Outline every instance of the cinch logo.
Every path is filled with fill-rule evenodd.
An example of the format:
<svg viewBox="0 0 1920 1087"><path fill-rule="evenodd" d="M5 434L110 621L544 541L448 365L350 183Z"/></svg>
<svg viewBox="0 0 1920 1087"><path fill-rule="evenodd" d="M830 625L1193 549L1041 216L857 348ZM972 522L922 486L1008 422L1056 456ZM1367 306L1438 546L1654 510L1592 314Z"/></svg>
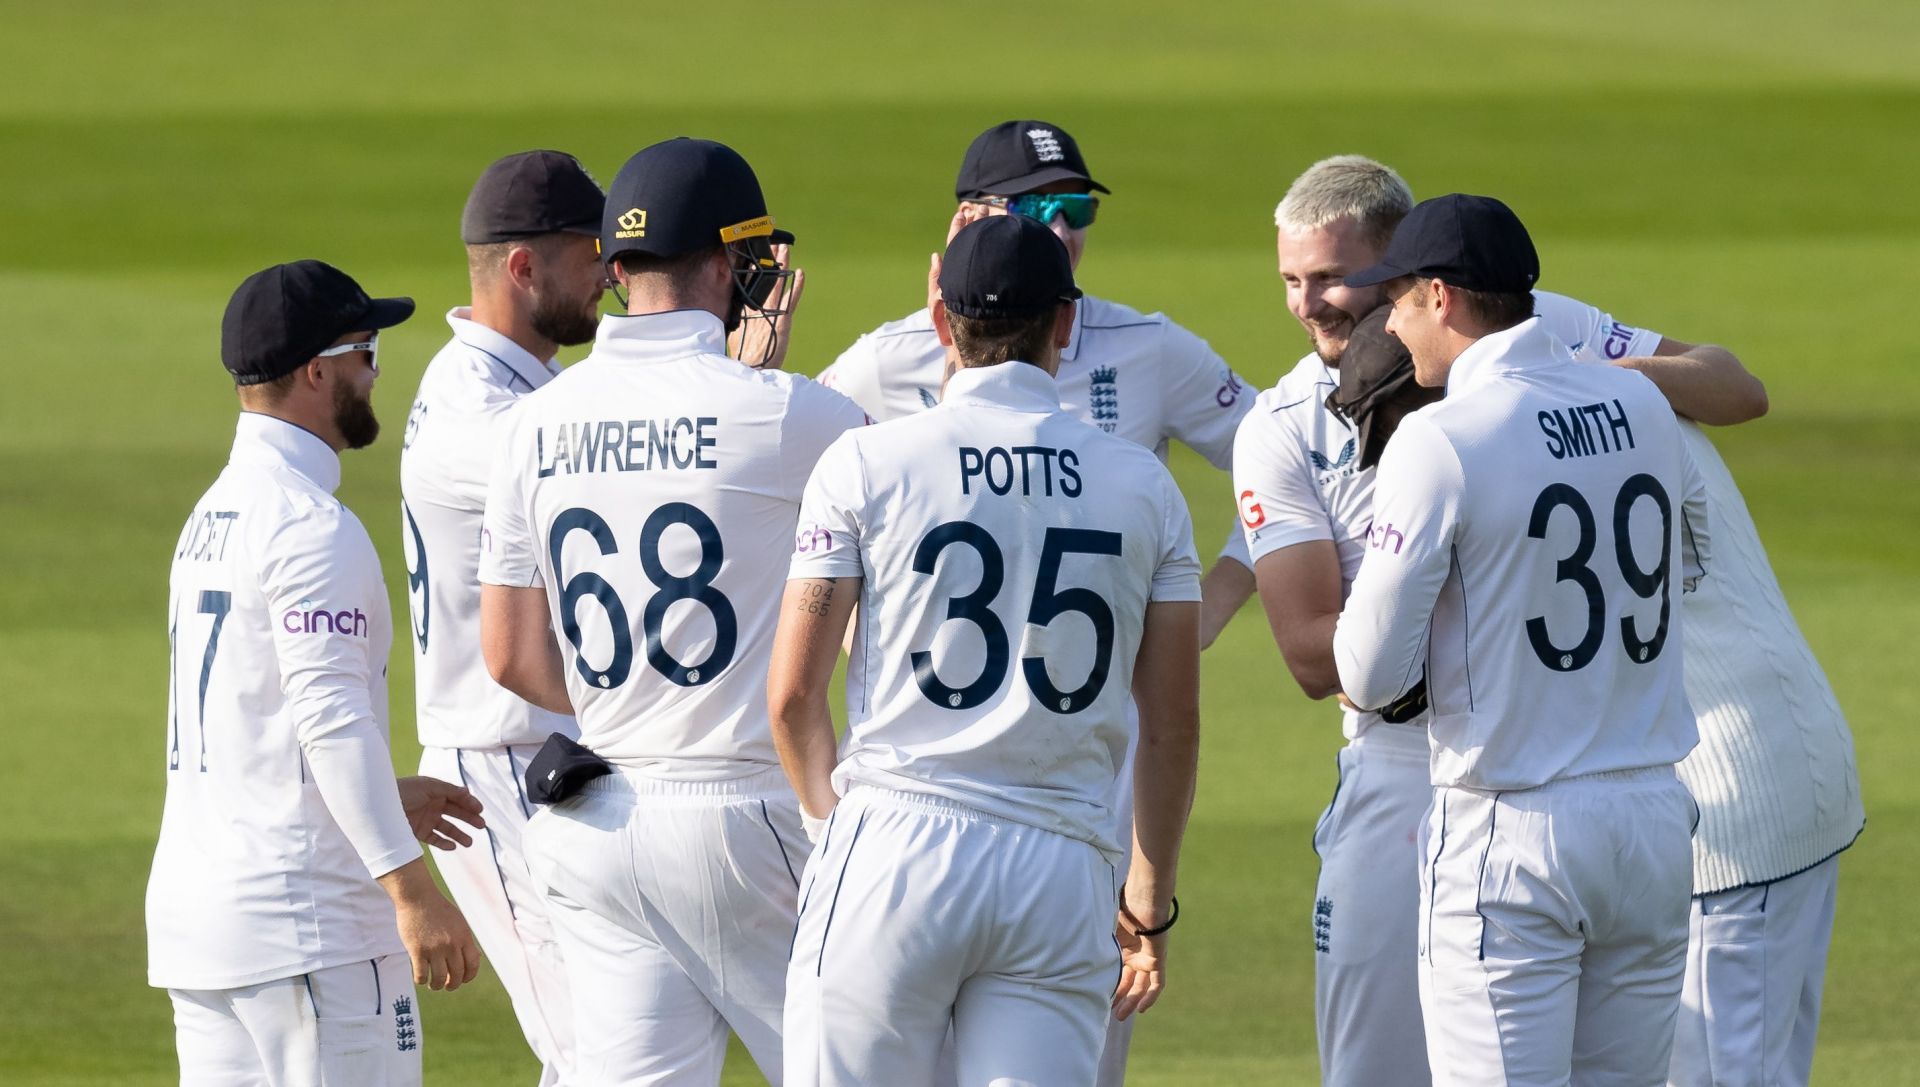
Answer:
<svg viewBox="0 0 1920 1087"><path fill-rule="evenodd" d="M1607 331L1602 350L1606 357L1611 360L1617 360L1625 356L1631 342L1633 330L1615 320Z"/></svg>
<svg viewBox="0 0 1920 1087"><path fill-rule="evenodd" d="M827 550L832 547L833 539L831 532L817 525L797 534L795 552L804 553Z"/></svg>
<svg viewBox="0 0 1920 1087"><path fill-rule="evenodd" d="M616 222L622 229L615 233L615 238L622 239L644 237L647 218L646 209L631 208L617 218Z"/></svg>
<svg viewBox="0 0 1920 1087"><path fill-rule="evenodd" d="M1394 554L1399 554L1404 544L1404 537L1402 532L1391 525L1383 525L1375 524L1369 528L1369 542L1371 547L1384 551L1389 550Z"/></svg>
<svg viewBox="0 0 1920 1087"><path fill-rule="evenodd" d="M1054 132L1044 128L1029 129L1025 134L1032 141L1036 157L1041 162L1055 162L1064 160L1064 152Z"/></svg>
<svg viewBox="0 0 1920 1087"><path fill-rule="evenodd" d="M1231 370L1223 370L1224 383L1216 391L1216 403L1222 408L1230 407L1236 402L1243 387L1238 378Z"/></svg>
<svg viewBox="0 0 1920 1087"><path fill-rule="evenodd" d="M282 617L282 629L291 634L324 632L359 637L367 637L368 625L367 616L359 609L335 611L313 608L311 600L303 600L298 608L288 610Z"/></svg>

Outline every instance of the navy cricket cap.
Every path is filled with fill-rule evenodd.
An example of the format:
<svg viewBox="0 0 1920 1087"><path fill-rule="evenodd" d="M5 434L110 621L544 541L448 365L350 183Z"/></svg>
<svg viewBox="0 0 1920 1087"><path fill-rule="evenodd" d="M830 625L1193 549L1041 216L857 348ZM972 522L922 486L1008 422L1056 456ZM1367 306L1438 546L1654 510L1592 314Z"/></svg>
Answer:
<svg viewBox="0 0 1920 1087"><path fill-rule="evenodd" d="M627 160L610 184L600 232L601 259L609 262L623 252L635 251L659 257L674 257L705 248L758 237L789 245L795 238L790 232L775 229L755 173L743 157L729 147L713 141L681 137L646 147Z"/></svg>
<svg viewBox="0 0 1920 1087"><path fill-rule="evenodd" d="M1011 318L1037 315L1083 296L1074 284L1070 257L1064 244L1048 227L1022 215L1000 215L979 219L963 228L948 245L939 276L942 301L949 311L971 318Z"/></svg>
<svg viewBox="0 0 1920 1087"><path fill-rule="evenodd" d="M272 266L247 278L232 295L222 320L221 360L237 385L253 385L271 381L293 372L348 332L385 329L411 317L416 306L410 297L371 298L350 276L319 260L304 260Z"/></svg>
<svg viewBox="0 0 1920 1087"><path fill-rule="evenodd" d="M1526 229L1508 205L1492 197L1451 194L1419 202L1398 226L1380 263L1343 278L1347 287L1371 286L1404 276L1430 277L1465 290L1513 293L1532 291L1540 274L1538 255Z"/></svg>
<svg viewBox="0 0 1920 1087"><path fill-rule="evenodd" d="M1076 142L1064 129L1040 120L1020 120L1000 123L980 134L967 149L956 180L956 199L965 200L986 195L1019 196L1054 181L1079 180L1103 194L1111 191L1092 179Z"/></svg>
<svg viewBox="0 0 1920 1087"><path fill-rule="evenodd" d="M461 238L466 245L487 244L561 232L598 236L606 199L598 185L574 156L551 150L535 150L507 156L489 165L472 188L461 218Z"/></svg>

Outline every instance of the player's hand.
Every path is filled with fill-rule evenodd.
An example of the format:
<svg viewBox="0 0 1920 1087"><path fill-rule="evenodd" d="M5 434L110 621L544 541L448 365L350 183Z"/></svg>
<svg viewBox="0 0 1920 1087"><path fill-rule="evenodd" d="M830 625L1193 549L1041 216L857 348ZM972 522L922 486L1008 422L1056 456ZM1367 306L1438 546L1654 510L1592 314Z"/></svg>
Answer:
<svg viewBox="0 0 1920 1087"><path fill-rule="evenodd" d="M792 276L768 300L768 306L785 311L771 319L753 316L758 311L744 310L740 324L728 337L728 354L748 365L762 369L782 369L788 352L793 317L804 290L805 274L803 269L795 269ZM772 246L773 259L783 268L788 266L790 246L782 243Z"/></svg>
<svg viewBox="0 0 1920 1087"><path fill-rule="evenodd" d="M1116 916L1115 936L1122 954L1122 971L1112 1001L1113 1014L1116 1020L1123 1020L1137 1012L1144 1012L1156 1002L1164 986L1168 933L1144 937L1137 934L1124 916Z"/></svg>
<svg viewBox="0 0 1920 1087"><path fill-rule="evenodd" d="M397 783L403 808L413 833L419 841L443 850L472 845L472 838L457 825L456 820L476 829L485 829L481 802L463 787L431 777L411 776L398 779Z"/></svg>
<svg viewBox="0 0 1920 1087"><path fill-rule="evenodd" d="M476 978L481 960L481 953L469 926L457 907L436 893L428 900L397 910L398 931L413 963L415 984L426 984L430 989L451 991Z"/></svg>
<svg viewBox="0 0 1920 1087"><path fill-rule="evenodd" d="M394 903L399 934L412 962L414 983L427 985L430 989L451 991L477 977L482 955L476 941L460 910L440 894L422 858L417 858L380 877L378 881Z"/></svg>
<svg viewBox="0 0 1920 1087"><path fill-rule="evenodd" d="M1002 212L990 205L963 201L957 208L949 224L946 241L950 244L955 236L965 227L973 222Z"/></svg>

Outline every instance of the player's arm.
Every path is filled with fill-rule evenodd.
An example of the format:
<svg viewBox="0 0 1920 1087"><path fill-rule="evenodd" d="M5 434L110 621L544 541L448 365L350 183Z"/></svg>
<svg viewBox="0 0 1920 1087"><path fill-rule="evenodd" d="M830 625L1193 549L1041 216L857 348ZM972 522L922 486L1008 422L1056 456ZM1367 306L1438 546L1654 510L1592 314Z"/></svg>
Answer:
<svg viewBox="0 0 1920 1087"><path fill-rule="evenodd" d="M1147 607L1132 689L1140 715L1139 748L1135 759L1133 852L1123 896L1124 913L1115 932L1123 948L1122 975L1113 1003L1117 1019L1151 1008L1164 987L1167 934L1141 937L1135 930L1162 926L1171 918L1179 854L1195 791L1200 726L1198 693L1200 604L1186 601L1153 601Z"/></svg>
<svg viewBox="0 0 1920 1087"><path fill-rule="evenodd" d="M1463 488L1463 474L1451 445L1431 422L1416 413L1402 422L1376 470L1373 519L1367 551L1335 630L1332 646L1342 691L1359 709L1370 710L1390 704L1418 684L1423 676L1427 634L1434 605L1451 565L1453 540Z"/></svg>
<svg viewBox="0 0 1920 1087"><path fill-rule="evenodd" d="M1287 546L1266 554L1257 561L1254 574L1270 629L1290 674L1308 697L1321 700L1340 692L1340 680L1333 653L1333 634L1342 609L1341 572L1337 548L1331 540L1313 540Z"/></svg>
<svg viewBox="0 0 1920 1087"><path fill-rule="evenodd" d="M1617 360L1615 365L1637 370L1654 382L1677 414L1707 425L1735 425L1759 418L1767 412L1769 404L1765 386L1729 349L1713 344L1693 344L1662 337L1652 355L1628 357Z"/></svg>
<svg viewBox="0 0 1920 1087"><path fill-rule="evenodd" d="M571 715L575 712L565 685L564 662L550 626L546 589L487 584L481 586L481 635L483 656L490 675L500 686L544 710Z"/></svg>
<svg viewBox="0 0 1920 1087"><path fill-rule="evenodd" d="M1255 573L1250 570L1244 557L1244 539L1237 555L1231 546L1221 554L1203 578L1201 584L1200 645L1202 649L1210 647L1238 611L1255 592ZM1236 525L1233 538L1241 537Z"/></svg>
<svg viewBox="0 0 1920 1087"><path fill-rule="evenodd" d="M801 577L788 581L780 607L768 680L768 704L773 739L784 770L809 821L809 838L814 837L814 825L829 817L838 800L830 779L836 760L836 740L829 703L829 686L854 604L861 592L861 577L825 578Z"/></svg>
<svg viewBox="0 0 1920 1087"><path fill-rule="evenodd" d="M271 616L321 607L333 612L330 622L311 632L306 624L273 624L275 649L285 698L306 767L329 812L367 869L394 901L399 931L414 966L415 982L452 990L477 976L481 953L464 919L433 883L403 807L384 732L373 709L372 684L384 681L374 661L365 613L384 607L377 556L359 523L340 510L321 510L285 519L263 549L262 583Z"/></svg>
<svg viewBox="0 0 1920 1087"><path fill-rule="evenodd" d="M1201 338L1169 319L1164 328L1160 367L1169 433L1223 471L1231 472L1236 431L1256 399L1253 389ZM1209 647L1255 591L1253 563L1237 524L1231 531L1227 543L1202 581L1201 648Z"/></svg>

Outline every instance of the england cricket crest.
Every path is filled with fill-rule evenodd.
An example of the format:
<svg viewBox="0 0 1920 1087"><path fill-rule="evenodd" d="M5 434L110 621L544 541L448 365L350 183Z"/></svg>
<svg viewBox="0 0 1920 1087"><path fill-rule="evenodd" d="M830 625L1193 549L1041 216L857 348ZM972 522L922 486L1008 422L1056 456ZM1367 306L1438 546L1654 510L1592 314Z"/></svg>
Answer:
<svg viewBox="0 0 1920 1087"><path fill-rule="evenodd" d="M1089 397L1089 407L1092 419L1102 430L1112 434L1116 430L1118 417L1117 372L1113 367L1102 367L1092 370Z"/></svg>

